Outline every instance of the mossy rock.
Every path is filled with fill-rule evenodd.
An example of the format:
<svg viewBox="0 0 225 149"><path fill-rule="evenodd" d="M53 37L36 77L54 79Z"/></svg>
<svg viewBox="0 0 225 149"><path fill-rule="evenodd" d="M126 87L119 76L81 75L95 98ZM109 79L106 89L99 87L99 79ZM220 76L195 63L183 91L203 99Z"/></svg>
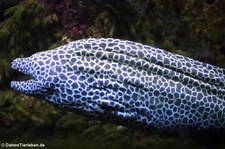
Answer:
<svg viewBox="0 0 225 149"><path fill-rule="evenodd" d="M102 136L104 134L104 130L102 128L102 124L97 124L90 126L86 129L85 130L82 134L82 136L88 139L96 139L96 134L99 134L97 135Z"/></svg>
<svg viewBox="0 0 225 149"><path fill-rule="evenodd" d="M88 123L87 119L81 116L79 116L73 113L69 112L67 114L62 117L62 118L58 120L55 127L55 131L56 135L62 135L69 134L78 135L82 133L87 127L88 129Z"/></svg>

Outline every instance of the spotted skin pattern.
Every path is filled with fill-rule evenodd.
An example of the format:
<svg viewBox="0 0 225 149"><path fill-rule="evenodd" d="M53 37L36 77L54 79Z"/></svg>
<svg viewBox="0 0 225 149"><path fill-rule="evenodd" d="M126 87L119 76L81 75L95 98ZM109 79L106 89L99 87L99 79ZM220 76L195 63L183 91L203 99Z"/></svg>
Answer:
<svg viewBox="0 0 225 149"><path fill-rule="evenodd" d="M188 58L160 49L134 42L123 40L107 38L95 39L84 39L72 42L52 50L37 53L27 58L17 58L12 63L12 68L34 78L26 81L11 81L11 88L28 95L38 97L59 108L75 111L84 115L120 124L124 124L129 126L139 124L150 128L167 129L192 128L200 129L221 128L225 128L225 69L214 66Z"/></svg>

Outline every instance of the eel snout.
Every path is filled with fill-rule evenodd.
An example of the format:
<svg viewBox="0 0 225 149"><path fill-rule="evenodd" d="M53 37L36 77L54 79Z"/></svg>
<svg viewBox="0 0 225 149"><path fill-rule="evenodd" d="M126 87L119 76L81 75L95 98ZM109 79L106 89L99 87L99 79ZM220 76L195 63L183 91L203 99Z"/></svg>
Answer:
<svg viewBox="0 0 225 149"><path fill-rule="evenodd" d="M27 75L31 75L30 64L29 58L18 58L16 59L11 62L11 66L13 69L18 71L22 73Z"/></svg>

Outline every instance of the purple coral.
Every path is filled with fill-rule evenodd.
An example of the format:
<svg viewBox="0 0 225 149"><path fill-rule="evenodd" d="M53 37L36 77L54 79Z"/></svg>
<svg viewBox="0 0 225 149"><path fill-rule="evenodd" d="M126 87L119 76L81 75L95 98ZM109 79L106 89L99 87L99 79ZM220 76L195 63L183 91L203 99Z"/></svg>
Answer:
<svg viewBox="0 0 225 149"><path fill-rule="evenodd" d="M70 37L71 38L76 38L74 39L80 38L82 34L88 27L88 10L85 6L85 5L82 1L62 0L38 0L38 2L42 3L46 9L47 9L51 11L56 14L63 29L66 35Z"/></svg>

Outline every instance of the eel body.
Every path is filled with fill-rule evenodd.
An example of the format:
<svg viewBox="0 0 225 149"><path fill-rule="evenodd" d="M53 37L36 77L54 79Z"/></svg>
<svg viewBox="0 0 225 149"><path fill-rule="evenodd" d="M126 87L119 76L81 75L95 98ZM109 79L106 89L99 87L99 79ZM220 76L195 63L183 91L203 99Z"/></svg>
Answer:
<svg viewBox="0 0 225 149"><path fill-rule="evenodd" d="M130 41L109 38L95 39L84 39L72 42L52 50L37 53L27 58L17 58L12 63L12 68L34 78L26 81L11 81L11 88L28 95L38 97L59 108L74 111L92 117L107 121L130 126L138 124L146 127L164 129L194 128L198 129L225 128L225 69L207 64L160 49Z"/></svg>

